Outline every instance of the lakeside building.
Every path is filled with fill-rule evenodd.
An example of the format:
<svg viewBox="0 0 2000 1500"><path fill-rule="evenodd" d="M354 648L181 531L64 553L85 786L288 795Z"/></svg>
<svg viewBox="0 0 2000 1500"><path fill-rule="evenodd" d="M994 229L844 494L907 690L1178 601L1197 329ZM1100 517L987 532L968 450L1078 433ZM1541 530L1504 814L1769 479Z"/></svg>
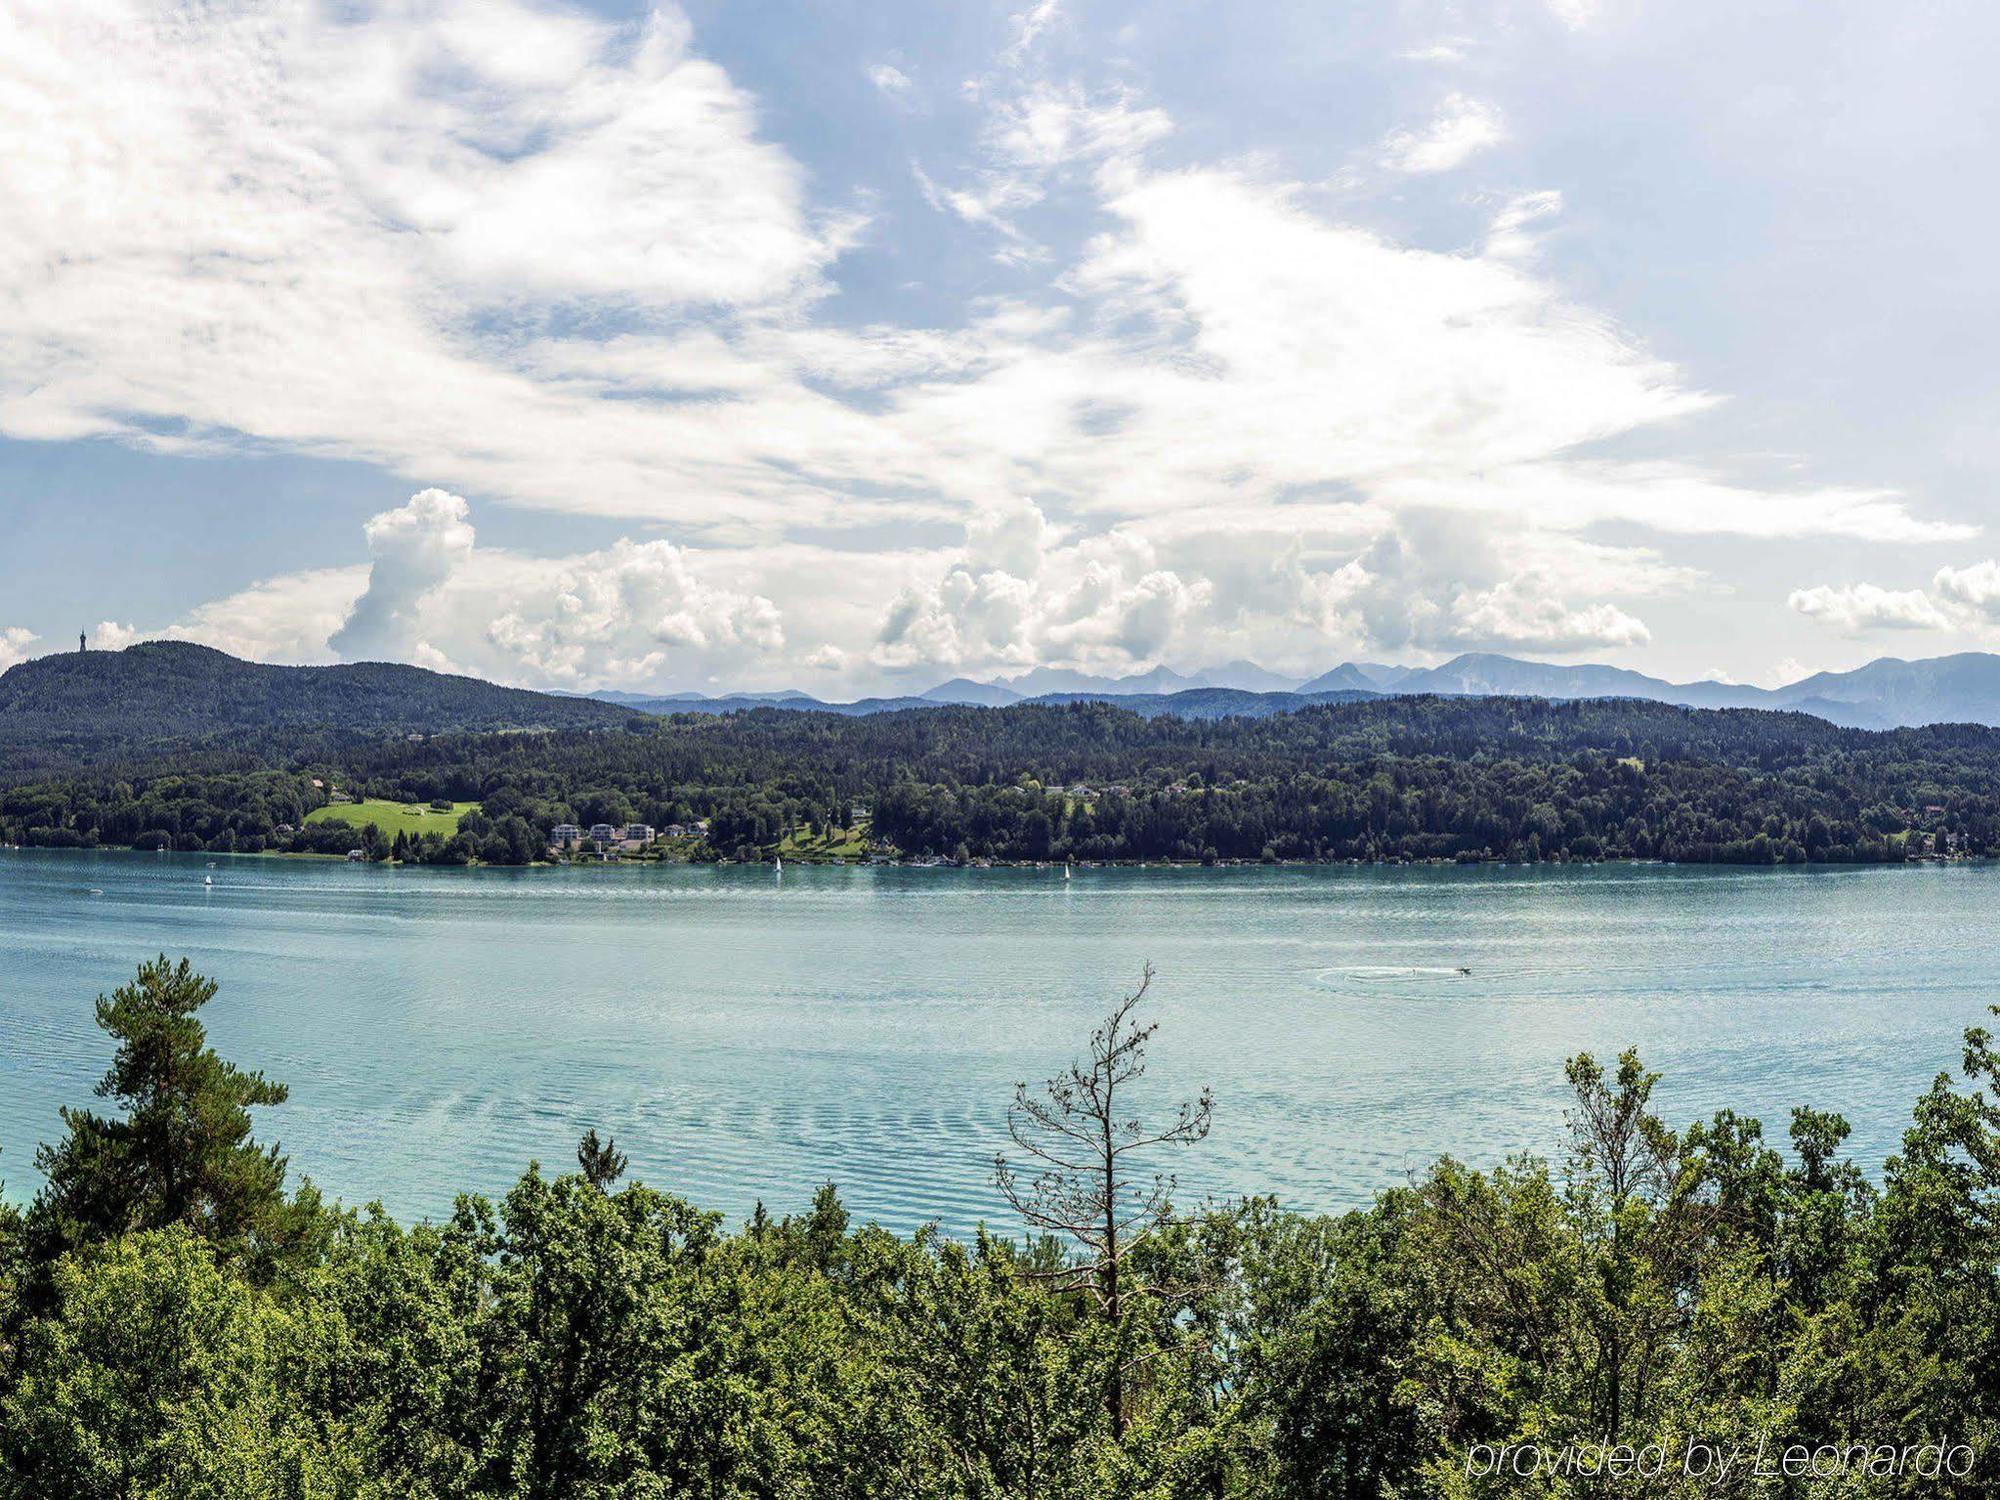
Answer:
<svg viewBox="0 0 2000 1500"><path fill-rule="evenodd" d="M555 826L551 831L550 840L553 845L559 847L569 847L581 842L584 830L578 825L566 822Z"/></svg>
<svg viewBox="0 0 2000 1500"><path fill-rule="evenodd" d="M607 823L600 823L590 826L589 837L593 842L606 843L617 841L620 835L617 828Z"/></svg>
<svg viewBox="0 0 2000 1500"><path fill-rule="evenodd" d="M655 829L650 825L634 821L625 828L623 836L626 841L644 844L651 843L655 836Z"/></svg>

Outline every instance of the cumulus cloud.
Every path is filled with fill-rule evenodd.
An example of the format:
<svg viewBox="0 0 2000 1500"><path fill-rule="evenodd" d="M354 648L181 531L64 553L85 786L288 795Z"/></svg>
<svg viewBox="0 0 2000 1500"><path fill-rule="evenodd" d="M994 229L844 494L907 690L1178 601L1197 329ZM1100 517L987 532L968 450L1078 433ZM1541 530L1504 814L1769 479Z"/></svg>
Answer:
<svg viewBox="0 0 2000 1500"><path fill-rule="evenodd" d="M200 604L181 619L153 628L111 620L102 621L89 633L93 649L114 650L148 639L184 640L206 645L246 659L304 665L327 664L337 659L328 641L348 618L368 582L367 566L311 569L259 580L231 594Z"/></svg>
<svg viewBox="0 0 2000 1500"><path fill-rule="evenodd" d="M551 559L477 545L467 502L442 490L427 490L365 524L373 562L365 566L308 570L266 579L198 607L179 620L155 628L105 621L92 632L93 645L109 650L153 638L196 641L248 658L309 664L384 658L534 687L688 687L778 665L790 644L779 607L766 595L713 578L712 558L665 540L620 539L602 550ZM822 641L802 653L806 664L821 672L846 667L846 653ZM866 567L853 574L873 586Z"/></svg>
<svg viewBox="0 0 2000 1500"><path fill-rule="evenodd" d="M1805 616L1851 634L1880 629L1949 629L1951 622L1934 601L1921 589L1889 590L1869 583L1839 586L1823 585L1793 590L1787 600L1789 607Z"/></svg>
<svg viewBox="0 0 2000 1500"><path fill-rule="evenodd" d="M1044 556L1059 534L1037 505L1025 497L980 508L967 525L967 558L970 565L980 570L995 569L1031 580L1040 572Z"/></svg>
<svg viewBox="0 0 2000 1500"><path fill-rule="evenodd" d="M1412 174L1431 174L1455 169L1480 152L1500 143L1506 137L1502 117L1495 107L1459 93L1451 93L1441 103L1431 121L1419 130L1398 130L1383 140L1382 164L1392 170Z"/></svg>
<svg viewBox="0 0 2000 1500"><path fill-rule="evenodd" d="M907 91L911 86L911 79L899 68L886 62L873 65L867 69L867 76L877 89L886 94L897 94Z"/></svg>
<svg viewBox="0 0 2000 1500"><path fill-rule="evenodd" d="M1988 559L1962 568L1946 567L1939 570L1933 580L1933 588L1947 600L1986 617L2000 617L2000 561Z"/></svg>
<svg viewBox="0 0 2000 1500"><path fill-rule="evenodd" d="M1650 640L1650 632L1642 622L1616 606L1602 602L1575 609L1511 580L1461 599L1454 610L1454 629L1461 640L1565 653L1587 647L1623 647L1643 644Z"/></svg>
<svg viewBox="0 0 2000 1500"><path fill-rule="evenodd" d="M742 595L711 586L699 574L686 550L669 542L620 540L608 549L550 567L513 563L511 579L497 580L492 596L499 609L482 632L477 628L488 586L481 574L467 579L432 611L431 629L460 663L477 672L505 670L527 680L578 687L607 682L645 683L661 679L671 668L691 663L704 675L746 666L783 650L785 635L778 607L766 597Z"/></svg>
<svg viewBox="0 0 2000 1500"><path fill-rule="evenodd" d="M40 638L36 633L24 627L0 627L0 671L4 671L35 654L32 648Z"/></svg>
<svg viewBox="0 0 2000 1500"><path fill-rule="evenodd" d="M372 562L367 587L328 644L346 659L401 659L413 648L417 610L425 598L449 579L473 552L474 532L467 519L470 509L463 498L434 487L417 493L404 506L374 515L364 527Z"/></svg>
<svg viewBox="0 0 2000 1500"><path fill-rule="evenodd" d="M1158 552L1145 538L1125 528L1068 542L1031 500L1021 499L987 506L968 523L966 545L932 582L914 582L899 593L885 613L870 656L876 665L892 669L947 667L966 671L1017 668L1050 663L1119 670L1152 662L1182 639L1214 595L1208 581L1161 566Z"/></svg>
<svg viewBox="0 0 2000 1500"><path fill-rule="evenodd" d="M1651 638L1645 623L1614 602L1584 596L1609 584L1632 596L1667 593L1691 586L1694 577L1647 550L1493 536L1450 516L1416 513L1366 540L1339 526L1284 538L1192 525L1155 536L1129 526L1075 537L1048 525L1032 501L996 505L968 529L967 544L932 578L902 588L883 616L871 660L887 670L1003 671L1038 664L1122 674L1168 661L1188 666L1240 655L1311 676L1345 655L1492 648L1568 652L1636 646ZM996 533L1011 539L1004 552L991 545Z"/></svg>
<svg viewBox="0 0 2000 1500"><path fill-rule="evenodd" d="M825 691L866 692L948 672L1004 672L1050 664L1121 675L1165 662L1187 668L1237 656L1310 676L1345 656L1493 648L1569 652L1643 644L1647 627L1619 601L1684 592L1699 580L1649 549L1500 532L1449 513L1411 512L1386 529L1365 513L1319 519L1282 535L1192 516L1159 529L1123 524L1088 532L1055 524L1030 497L997 498L973 514L957 547L882 555L800 545L777 549L706 549L627 537L596 551L551 559L477 545L466 501L429 490L366 523L373 562L266 578L158 628L102 621L92 639L107 650L149 637L193 640L256 659L313 663L380 655L522 685L581 689L776 686L803 672ZM790 620L776 600L814 600Z"/></svg>
<svg viewBox="0 0 2000 1500"><path fill-rule="evenodd" d="M1613 602L1576 597L1611 589L1630 595L1664 595L1691 587L1695 578L1647 551L1489 534L1482 526L1437 513L1414 512L1334 570L1302 574L1298 582L1305 613L1320 630L1360 651L1384 653L1509 649L1562 653L1643 645L1651 634L1641 620Z"/></svg>

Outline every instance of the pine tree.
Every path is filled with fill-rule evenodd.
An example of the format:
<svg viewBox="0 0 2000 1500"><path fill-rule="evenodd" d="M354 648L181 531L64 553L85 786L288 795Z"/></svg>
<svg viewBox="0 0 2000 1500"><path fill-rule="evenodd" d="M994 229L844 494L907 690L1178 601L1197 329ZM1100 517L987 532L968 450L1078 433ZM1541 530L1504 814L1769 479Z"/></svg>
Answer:
<svg viewBox="0 0 2000 1500"><path fill-rule="evenodd" d="M628 1164L628 1156L617 1151L614 1137L601 1140L593 1126L582 1137L576 1152L580 1170L585 1179L594 1186L606 1191L622 1176Z"/></svg>
<svg viewBox="0 0 2000 1500"><path fill-rule="evenodd" d="M196 1014L218 990L184 958L176 965L163 956L140 965L135 980L96 1001L96 1024L119 1043L111 1068L95 1088L99 1097L115 1100L125 1113L118 1119L67 1107L61 1112L67 1136L36 1154L47 1183L30 1212L30 1233L46 1259L62 1250L135 1231L184 1224L229 1257L264 1266L308 1237L319 1220L317 1195L307 1186L292 1200L285 1197L286 1158L252 1140L249 1108L284 1103L286 1086L238 1069L210 1048Z"/></svg>

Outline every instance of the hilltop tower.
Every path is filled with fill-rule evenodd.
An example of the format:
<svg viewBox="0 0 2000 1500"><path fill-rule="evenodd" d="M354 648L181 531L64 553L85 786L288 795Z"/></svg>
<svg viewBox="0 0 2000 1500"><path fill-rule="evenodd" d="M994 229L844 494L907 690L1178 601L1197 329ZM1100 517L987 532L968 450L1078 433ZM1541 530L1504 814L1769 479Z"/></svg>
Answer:
<svg viewBox="0 0 2000 1500"><path fill-rule="evenodd" d="M87 650L87 645L86 634L80 630L79 635L79 653L82 654Z"/></svg>

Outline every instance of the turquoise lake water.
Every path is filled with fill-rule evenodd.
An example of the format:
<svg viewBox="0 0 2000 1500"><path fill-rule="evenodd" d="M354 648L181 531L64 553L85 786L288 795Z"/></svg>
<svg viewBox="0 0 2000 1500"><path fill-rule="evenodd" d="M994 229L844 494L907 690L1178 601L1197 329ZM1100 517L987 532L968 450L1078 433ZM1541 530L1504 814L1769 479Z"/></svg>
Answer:
<svg viewBox="0 0 2000 1500"><path fill-rule="evenodd" d="M1151 1093L1162 1107L1208 1083L1218 1099L1213 1136L1181 1159L1182 1197L1264 1191L1302 1209L1357 1204L1446 1151L1481 1162L1558 1145L1564 1057L1636 1044L1665 1076L1656 1101L1676 1124L1727 1105L1759 1114L1778 1137L1794 1103L1840 1109L1855 1126L1852 1150L1872 1170L1895 1148L1912 1104L1994 998L2000 866L1748 871L1663 867L1411 869L1289 868L1058 871L707 867L439 871L273 859L0 851L0 1175L15 1200L33 1192L32 1144L55 1133L60 1104L87 1104L110 1055L89 1004L152 953L187 954L223 987L203 1016L224 1055L290 1084L290 1103L259 1114L259 1131L332 1194L409 1216L444 1214L457 1190L503 1191L531 1157L566 1166L586 1125L615 1134L637 1176L739 1217L758 1199L789 1212L831 1179L856 1213L891 1225L1005 1223L988 1180L1013 1083L1058 1069L1146 960L1157 968Z"/></svg>

